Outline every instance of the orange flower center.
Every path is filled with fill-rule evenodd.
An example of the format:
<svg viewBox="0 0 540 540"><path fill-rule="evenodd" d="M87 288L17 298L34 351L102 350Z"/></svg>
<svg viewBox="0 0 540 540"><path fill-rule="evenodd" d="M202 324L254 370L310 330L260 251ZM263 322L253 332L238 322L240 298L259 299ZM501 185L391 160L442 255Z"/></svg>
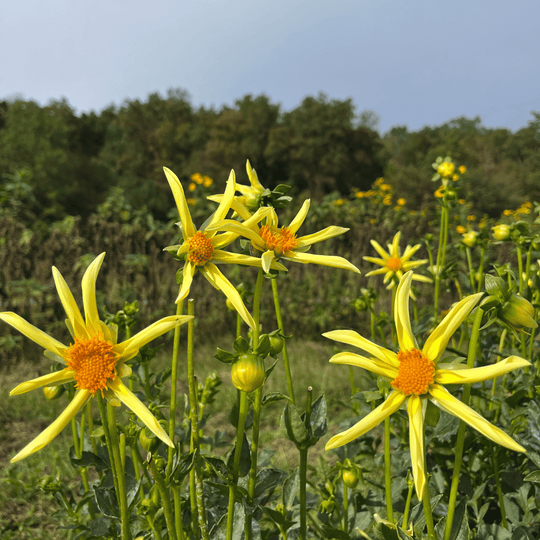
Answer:
<svg viewBox="0 0 540 540"><path fill-rule="evenodd" d="M418 350L414 348L408 351L399 351L397 355L400 364L397 377L391 383L392 387L400 390L406 395L421 395L426 393L430 384L432 384L434 380L435 367L432 361L426 357Z"/></svg>
<svg viewBox="0 0 540 540"><path fill-rule="evenodd" d="M212 259L213 251L213 246L211 240L207 238L205 232L197 231L195 235L188 240L189 248L189 253L187 257L188 261L193 263L198 266L202 266Z"/></svg>
<svg viewBox="0 0 540 540"><path fill-rule="evenodd" d="M68 348L66 362L68 367L75 371L75 377L77 382L76 387L82 389L88 390L93 394L100 389L102 394L107 385L108 380L114 380L116 376L115 371L115 367L117 359L117 354L113 350L114 345L95 336L90 339L76 340L74 344Z"/></svg>
<svg viewBox="0 0 540 540"><path fill-rule="evenodd" d="M395 272L396 272L401 269L402 265L401 261L399 258L395 257L390 257L386 262L386 266L391 270Z"/></svg>
<svg viewBox="0 0 540 540"><path fill-rule="evenodd" d="M260 230L260 235L264 242L267 250L270 250L277 254L282 254L293 249L297 243L296 235L290 231L287 227L284 226L279 229L275 227L264 225Z"/></svg>

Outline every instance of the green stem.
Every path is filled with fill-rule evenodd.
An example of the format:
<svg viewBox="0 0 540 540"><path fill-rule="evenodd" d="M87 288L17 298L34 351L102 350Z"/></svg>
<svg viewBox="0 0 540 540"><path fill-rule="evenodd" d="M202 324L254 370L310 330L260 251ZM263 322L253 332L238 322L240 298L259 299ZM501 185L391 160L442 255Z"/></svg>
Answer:
<svg viewBox="0 0 540 540"><path fill-rule="evenodd" d="M457 437L455 453L455 461L450 491L448 510L444 535L444 540L449 540L451 532L455 510L459 480L463 454L466 424L460 420ZM471 369L474 367L479 336L479 332L482 320L483 312L479 307L477 310L471 333L468 352L467 367ZM467 406L470 399L471 385L467 384L463 387L462 402Z"/></svg>
<svg viewBox="0 0 540 540"><path fill-rule="evenodd" d="M499 448L491 447L494 472L496 483L498 497L500 510L501 514L501 526L508 530L508 525L506 516L506 512L505 508L502 487L500 477L500 472L497 453Z"/></svg>
<svg viewBox="0 0 540 540"><path fill-rule="evenodd" d="M300 491L299 495L300 503L300 530L299 532L300 540L306 540L307 536L307 465L308 447L303 447L299 449L300 451L300 465L299 469ZM311 386L307 388L305 427L310 426L311 419L312 397L313 390Z"/></svg>
<svg viewBox="0 0 540 540"><path fill-rule="evenodd" d="M89 434L92 435L94 428L93 418L92 413L91 400L89 400L86 405L86 415L88 419L88 422ZM94 454L98 453L97 449L97 445L96 438L91 436L90 435L90 440Z"/></svg>
<svg viewBox="0 0 540 540"><path fill-rule="evenodd" d="M226 539L231 540L233 532L234 511L236 488L238 480L239 469L242 449L245 429L245 422L246 420L248 407L247 392L240 390L239 410L237 432L236 444L233 463L233 483L229 487L229 495L227 521L226 534Z"/></svg>
<svg viewBox="0 0 540 540"><path fill-rule="evenodd" d="M477 291L478 293L482 291L484 274L484 264L486 248L482 246L481 250L480 261L478 271L478 282Z"/></svg>
<svg viewBox="0 0 540 540"><path fill-rule="evenodd" d="M446 248L448 233L448 210L446 201L444 197L441 212L441 222L439 240L435 270L434 310L434 320L436 324L438 319L439 299L440 284L442 267L443 267L445 262Z"/></svg>
<svg viewBox="0 0 540 540"><path fill-rule="evenodd" d="M241 334L242 322L243 322L241 317L239 313L237 311L236 322L236 337L238 338Z"/></svg>
<svg viewBox="0 0 540 540"><path fill-rule="evenodd" d="M286 340L284 340L282 351L288 387L289 396L293 404L295 404L294 388L292 378L290 365ZM277 279L272 279L272 290L274 302L277 323L280 333L285 336L282 318L277 286Z"/></svg>
<svg viewBox="0 0 540 540"><path fill-rule="evenodd" d="M522 251L520 246L517 246L516 251L518 265L519 283L519 292L521 293L523 289L523 266L522 255Z"/></svg>
<svg viewBox="0 0 540 540"><path fill-rule="evenodd" d="M475 291L475 275L471 254L471 249L468 247L466 247L466 251L467 259L469 274L469 279L471 287L471 291Z"/></svg>
<svg viewBox="0 0 540 540"><path fill-rule="evenodd" d="M390 420L388 416L384 422L384 441L385 463L385 490L387 513L387 520L394 524L392 496L391 464L390 443Z"/></svg>
<svg viewBox="0 0 540 540"><path fill-rule="evenodd" d="M168 433L170 440L174 442L177 400L177 389L178 363L180 339L180 326L176 326L174 332L174 336L172 357L171 386L170 390L171 394L170 400L169 423L169 433ZM166 471L166 478L171 474L173 458L176 449L172 447L168 447L168 455ZM184 303L182 299L176 306L176 315L178 316L182 315Z"/></svg>
<svg viewBox="0 0 540 540"><path fill-rule="evenodd" d="M111 469L113 476L114 485L117 498L118 498L119 490L117 474L117 469L112 448L113 448L109 426L107 416L107 410L104 402L99 392L97 392L96 395L103 428L108 452L111 465Z"/></svg>
<svg viewBox="0 0 540 540"><path fill-rule="evenodd" d="M408 486L408 492L404 511L402 524L402 528L406 530L407 530L410 510L411 501L414 488L414 482L410 482Z"/></svg>
<svg viewBox="0 0 540 540"><path fill-rule="evenodd" d="M173 518L173 513L171 505L169 491L161 474L156 465L154 457L150 455L149 466L154 480L157 485L161 500L164 515L166 522L170 540L177 540L175 525L175 522Z"/></svg>
<svg viewBox="0 0 540 540"><path fill-rule="evenodd" d="M343 503L344 507L343 514L343 531L347 533L349 529L348 524L349 505L349 501L348 494L349 489L343 482Z"/></svg>
<svg viewBox="0 0 540 540"><path fill-rule="evenodd" d="M194 318L188 322L187 353L187 374L190 406L191 436L190 448L192 452L197 451L194 468L190 472L190 499L192 514L192 523L195 535L197 528L197 516L202 537L206 540L208 536L206 521L206 515L202 493L202 488L200 456L198 452L199 446L199 434L197 404L197 395L196 382L194 372ZM194 303L193 299L188 299L188 315L194 317Z"/></svg>
<svg viewBox="0 0 540 540"><path fill-rule="evenodd" d="M173 489L174 505L175 527L178 540L185 540L185 536L184 532L182 516L182 509L181 490L180 486L174 486Z"/></svg>
<svg viewBox="0 0 540 540"><path fill-rule="evenodd" d="M123 540L131 540L130 520L126 489L124 465L122 459L119 440L113 406L107 402L107 416L115 464L117 471L119 492L118 496L122 525L122 536Z"/></svg>
<svg viewBox="0 0 540 540"><path fill-rule="evenodd" d="M428 540L436 540L436 536L434 527L434 523L432 514L430 498L429 490L429 486L426 485L424 491L422 499L423 506L424 510L424 514L428 531Z"/></svg>
<svg viewBox="0 0 540 540"><path fill-rule="evenodd" d="M253 405L254 413L252 432L251 464L249 473L248 490L249 497L253 500L255 495L257 474L258 470L258 455L261 413L262 407L262 387L258 387L255 392ZM252 332L252 340L251 347L253 351L258 347L259 341L260 309L262 293L262 288L264 277L262 268L258 273L255 287L253 305L253 315L255 326ZM253 514L248 514L245 519L245 534L246 540L252 540L252 522ZM276 281L275 278L272 282Z"/></svg>

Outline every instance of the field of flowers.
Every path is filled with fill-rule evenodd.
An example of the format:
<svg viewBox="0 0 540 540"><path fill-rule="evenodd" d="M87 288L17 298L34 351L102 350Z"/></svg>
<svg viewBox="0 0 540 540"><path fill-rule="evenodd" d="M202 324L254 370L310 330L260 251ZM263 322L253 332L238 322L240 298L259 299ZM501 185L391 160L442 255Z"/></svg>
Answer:
<svg viewBox="0 0 540 540"><path fill-rule="evenodd" d="M287 185L266 189L248 160L246 168L249 185L238 182L232 170L223 193L215 195L213 178L196 173L185 187L171 169L163 170L177 205L170 223L162 225L118 196L111 196L85 224L69 216L46 231L28 229L7 215L1 220L0 321L1 394L5 412L0 427L2 473L0 477L0 534L2 538L288 540L323 539L536 540L540 535L540 424L537 319L540 302L540 206L531 202L505 211L498 221L475 215L462 183L467 168L441 156L433 164L433 202L414 209L381 177L368 190L329 195L321 202L291 199Z"/></svg>

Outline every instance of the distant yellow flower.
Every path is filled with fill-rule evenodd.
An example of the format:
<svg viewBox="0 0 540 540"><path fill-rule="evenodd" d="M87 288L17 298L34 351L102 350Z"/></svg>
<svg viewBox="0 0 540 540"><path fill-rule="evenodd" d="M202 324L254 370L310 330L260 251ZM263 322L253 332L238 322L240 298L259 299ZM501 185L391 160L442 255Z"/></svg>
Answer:
<svg viewBox="0 0 540 540"><path fill-rule="evenodd" d="M336 206L341 206L347 202L343 199L336 199L333 204Z"/></svg>
<svg viewBox="0 0 540 540"><path fill-rule="evenodd" d="M438 198L443 198L444 196L445 188L442 184L434 193L434 196Z"/></svg>
<svg viewBox="0 0 540 540"><path fill-rule="evenodd" d="M306 264L311 263L350 270L357 273L361 273L357 267L342 257L306 253L310 248L312 244L343 234L350 229L341 227L331 226L312 234L297 238L297 232L305 220L310 206L309 198L304 203L296 216L288 226L278 227L278 218L274 208L262 208L247 221L241 223L234 220L226 220L215 223L214 227L249 239L253 248L262 252L262 267L267 273L273 264L280 259ZM265 224L260 227L259 222L266 218ZM266 214L262 214L262 210L266 210Z"/></svg>
<svg viewBox="0 0 540 540"><path fill-rule="evenodd" d="M467 217L467 221L471 222L476 220L476 216L474 215L468 215Z"/></svg>
<svg viewBox="0 0 540 540"><path fill-rule="evenodd" d="M188 187L188 190L193 192L194 191L196 190L196 184L194 183L190 183Z"/></svg>
<svg viewBox="0 0 540 540"><path fill-rule="evenodd" d="M418 244L413 247L407 246L402 256L400 254L400 249L399 245L401 232L397 232L393 239L392 244L388 244L388 253L383 249L377 241L371 240L372 245L382 258L377 258L366 256L362 257L365 260L381 266L382 268L369 272L366 277L385 274L383 284L390 282L388 288L392 288L395 284L395 280L399 281L405 272L418 267L427 263L427 259L415 261L410 261L411 257L419 250L422 244ZM413 279L431 284L431 279L425 276L417 274L413 274Z"/></svg>
<svg viewBox="0 0 540 540"><path fill-rule="evenodd" d="M452 180L455 181L459 180L459 175L456 174L452 176Z"/></svg>
<svg viewBox="0 0 540 540"><path fill-rule="evenodd" d="M383 197L383 204L387 206L391 205L392 201L392 197L390 195Z"/></svg>
<svg viewBox="0 0 540 540"><path fill-rule="evenodd" d="M406 200L404 198L400 198L397 200L397 204L400 206L404 206L406 204Z"/></svg>
<svg viewBox="0 0 540 540"><path fill-rule="evenodd" d="M455 168L454 164L452 162L444 161L439 164L439 165L437 169L437 173L442 177L444 178L448 178L452 176L454 172Z"/></svg>
<svg viewBox="0 0 540 540"><path fill-rule="evenodd" d="M210 187L213 183L213 182L212 178L208 177L209 176L204 176L204 180L203 183L204 187Z"/></svg>
<svg viewBox="0 0 540 540"><path fill-rule="evenodd" d="M73 344L67 346L46 334L15 313L5 312L0 313L0 318L45 349L45 356L64 365L63 369L20 384L9 395L18 395L37 388L59 385L75 381L76 392L71 402L55 421L15 456L10 462L18 461L43 448L56 437L87 402L98 392L114 405L126 404L152 432L170 447L174 446L167 434L149 410L123 383L121 379L131 374L131 368L125 363L136 356L142 346L179 325L191 320L192 316L172 316L161 319L122 343L117 343L117 325L108 325L101 321L97 309L95 287L97 276L105 255L103 252L89 265L82 279L82 292L85 315L84 319L65 280L57 269L53 267L53 276L59 296L67 316L66 324L73 338Z"/></svg>
<svg viewBox="0 0 540 540"><path fill-rule="evenodd" d="M402 210L403 207L399 205L397 205L394 207L394 211L397 211L395 212Z"/></svg>
<svg viewBox="0 0 540 540"><path fill-rule="evenodd" d="M385 183L383 182L385 181L383 177L381 177L375 180L377 181L374 182L374 186L380 186Z"/></svg>
<svg viewBox="0 0 540 540"><path fill-rule="evenodd" d="M458 199L458 204L462 205L465 204L466 200L465 202L465 199Z"/></svg>
<svg viewBox="0 0 540 540"><path fill-rule="evenodd" d="M465 166L461 165L458 169L461 174L464 174L466 171L467 170Z"/></svg>
<svg viewBox="0 0 540 540"><path fill-rule="evenodd" d="M202 184L204 180L203 181L203 177L200 173L196 173L190 176L191 180L197 184Z"/></svg>
<svg viewBox="0 0 540 540"><path fill-rule="evenodd" d="M464 234L468 231L467 230L464 226L460 225L459 224L456 228L456 231L460 234Z"/></svg>
<svg viewBox="0 0 540 540"><path fill-rule="evenodd" d="M190 199L186 199L188 200L186 201L188 205L194 206L196 204L196 200L192 198L188 198Z"/></svg>
<svg viewBox="0 0 540 540"><path fill-rule="evenodd" d="M513 215L513 211L507 209L503 211L503 215L505 216L509 216Z"/></svg>
<svg viewBox="0 0 540 540"><path fill-rule="evenodd" d="M193 223L183 189L179 179L170 169L164 168L165 174L173 193L180 217L183 240L182 244L168 247L164 249L174 253L178 256L184 256L186 261L183 270L183 281L176 302L183 300L189 293L193 278L196 272L200 271L204 276L216 289L221 290L233 304L240 315L249 326L253 327L255 323L236 289L222 273L213 262L261 267L262 263L260 258L224 251L222 249L234 241L237 236L228 233L218 234L219 228L209 228L219 221L225 218L231 207L236 187L234 171L231 171L225 192L217 209L212 216L205 230L197 230ZM286 271L285 267L278 263L274 263L271 268Z"/></svg>
<svg viewBox="0 0 540 540"><path fill-rule="evenodd" d="M366 192L362 191L359 191L355 193L355 197L358 198L365 198L366 196Z"/></svg>
<svg viewBox="0 0 540 540"><path fill-rule="evenodd" d="M349 352L338 353L329 360L333 363L356 366L370 371L389 380L394 390L388 396L385 401L351 428L331 438L326 445L327 450L345 445L372 429L396 411L406 402L409 419L409 436L412 468L418 500L422 500L427 483L425 465L424 428L425 400L429 400L443 410L463 420L492 441L517 452L525 452L524 448L509 436L459 400L452 396L444 386L458 384L470 384L498 377L515 369L530 366L529 362L517 356L511 356L493 365L470 369L450 364L439 364L440 359L451 337L458 329L481 298L482 293L468 296L455 305L428 338L421 351L412 332L409 311L409 297L413 272L408 272L401 280L397 289L394 316L399 348L397 354L368 340L351 330L337 330L323 334L326 338L357 347L367 353L367 357Z"/></svg>
<svg viewBox="0 0 540 540"><path fill-rule="evenodd" d="M372 190L367 190L369 191L365 192L365 196L369 198L370 197L374 196L375 194L376 193Z"/></svg>
<svg viewBox="0 0 540 540"><path fill-rule="evenodd" d="M379 189L384 192L392 192L393 190L392 186L388 184L384 184L380 185Z"/></svg>
<svg viewBox="0 0 540 540"><path fill-rule="evenodd" d="M370 224L375 224L376 220L373 218L370 219Z"/></svg>

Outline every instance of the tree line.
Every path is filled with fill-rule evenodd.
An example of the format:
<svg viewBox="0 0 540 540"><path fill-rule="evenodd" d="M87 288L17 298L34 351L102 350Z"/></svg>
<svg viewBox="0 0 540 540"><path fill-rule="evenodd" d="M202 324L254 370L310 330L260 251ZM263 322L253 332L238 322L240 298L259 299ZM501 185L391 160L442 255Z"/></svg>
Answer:
<svg viewBox="0 0 540 540"><path fill-rule="evenodd" d="M235 168L240 183L246 183L245 160L249 158L264 186L271 188L280 183L290 183L296 192L306 191L315 199L336 190L346 196L352 189L366 190L382 175L411 206L421 207L437 186L430 181L433 170L431 165L437 156L451 156L456 164L468 167L463 187L478 212L496 216L505 209L539 197L540 193L540 112L534 112L527 126L515 132L502 128L484 128L480 118L457 118L439 126L410 131L404 126L394 127L384 134L379 133L377 115L371 111L358 112L353 101L331 99L324 94L306 97L298 107L288 112L265 95L247 95L220 109L193 106L187 91L171 88L165 96L153 92L145 101L127 100L120 105L78 115L65 99L52 101L43 107L31 100L16 99L0 102L0 209L9 211L24 223L56 221L68 215L87 218L113 193L121 192L132 208L145 207L156 219L165 220L173 202L161 168L166 165L187 183L192 174L199 172L215 179L216 193L224 186L229 170Z"/></svg>

